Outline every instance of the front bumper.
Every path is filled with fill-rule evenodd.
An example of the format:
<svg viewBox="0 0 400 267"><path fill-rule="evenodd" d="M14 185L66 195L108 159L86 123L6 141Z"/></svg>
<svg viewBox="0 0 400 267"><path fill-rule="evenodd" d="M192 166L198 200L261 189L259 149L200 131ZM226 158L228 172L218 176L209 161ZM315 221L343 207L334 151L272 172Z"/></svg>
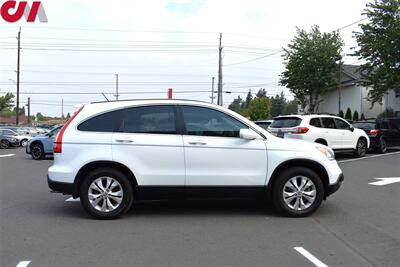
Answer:
<svg viewBox="0 0 400 267"><path fill-rule="evenodd" d="M344 176L342 172L339 176L339 177L336 183L328 185L327 190L326 196L329 196L337 191L338 191L338 190L341 186L341 185L344 180Z"/></svg>
<svg viewBox="0 0 400 267"><path fill-rule="evenodd" d="M74 191L74 184L55 181L50 180L49 176L47 174L47 179L48 185L51 190L55 192L61 193L67 195L72 195Z"/></svg>

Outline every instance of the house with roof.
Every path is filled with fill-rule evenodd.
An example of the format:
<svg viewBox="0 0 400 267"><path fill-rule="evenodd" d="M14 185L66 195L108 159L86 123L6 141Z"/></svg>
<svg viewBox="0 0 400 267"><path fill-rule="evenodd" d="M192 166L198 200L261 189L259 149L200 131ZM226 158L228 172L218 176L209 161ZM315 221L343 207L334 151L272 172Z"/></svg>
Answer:
<svg viewBox="0 0 400 267"><path fill-rule="evenodd" d="M365 87L358 84L361 78L360 74L357 70L359 66L355 65L343 65L342 70L340 87L329 90L320 96L322 101L319 105L318 112L325 112L334 114L338 114L341 109L345 113L349 107L353 114L356 109L359 115L364 114L365 118L375 118L388 108L390 108L400 113L400 88L397 90L391 90L385 95L381 104L377 103L372 107L372 103L367 98L370 88Z"/></svg>

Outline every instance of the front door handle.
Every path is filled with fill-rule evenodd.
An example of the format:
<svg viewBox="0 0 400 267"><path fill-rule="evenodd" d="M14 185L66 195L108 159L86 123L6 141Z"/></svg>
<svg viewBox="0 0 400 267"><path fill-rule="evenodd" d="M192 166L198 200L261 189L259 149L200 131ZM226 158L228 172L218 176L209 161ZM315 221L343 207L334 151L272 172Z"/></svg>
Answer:
<svg viewBox="0 0 400 267"><path fill-rule="evenodd" d="M202 141L193 141L191 142L187 142L191 145L205 145L208 144Z"/></svg>

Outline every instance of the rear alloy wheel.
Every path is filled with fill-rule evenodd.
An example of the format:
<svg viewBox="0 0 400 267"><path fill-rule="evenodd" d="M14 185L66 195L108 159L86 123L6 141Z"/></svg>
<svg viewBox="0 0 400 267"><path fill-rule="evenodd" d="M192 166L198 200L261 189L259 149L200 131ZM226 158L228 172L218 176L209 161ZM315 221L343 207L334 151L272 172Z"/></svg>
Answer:
<svg viewBox="0 0 400 267"><path fill-rule="evenodd" d="M129 210L133 202L133 192L132 187L127 177L122 173L120 171L108 168L102 168L93 171L85 177L80 189L80 194L81 204L88 213L94 217L100 219L113 219L120 216Z"/></svg>
<svg viewBox="0 0 400 267"><path fill-rule="evenodd" d="M358 158L363 157L366 155L367 149L367 144L366 140L361 138L361 139L358 140L356 148L354 151L354 156Z"/></svg>
<svg viewBox="0 0 400 267"><path fill-rule="evenodd" d="M273 190L273 198L275 206L279 212L286 216L297 217L304 217L309 215L316 211L316 210L320 205L323 199L324 191L323 183L316 173L307 168L299 167L295 167L283 172L275 183Z"/></svg>
<svg viewBox="0 0 400 267"><path fill-rule="evenodd" d="M382 154L386 153L387 149L387 145L384 139L381 137L379 140L379 144L377 148L376 149L377 152Z"/></svg>
<svg viewBox="0 0 400 267"><path fill-rule="evenodd" d="M0 143L0 148L4 149L8 149L10 146L10 142L7 140L1 140Z"/></svg>
<svg viewBox="0 0 400 267"><path fill-rule="evenodd" d="M43 146L40 144L36 143L31 146L31 155L34 160L40 160L44 158L45 156Z"/></svg>
<svg viewBox="0 0 400 267"><path fill-rule="evenodd" d="M20 146L22 147L26 147L26 146L28 142L28 140L27 139L23 139L22 141L21 139Z"/></svg>

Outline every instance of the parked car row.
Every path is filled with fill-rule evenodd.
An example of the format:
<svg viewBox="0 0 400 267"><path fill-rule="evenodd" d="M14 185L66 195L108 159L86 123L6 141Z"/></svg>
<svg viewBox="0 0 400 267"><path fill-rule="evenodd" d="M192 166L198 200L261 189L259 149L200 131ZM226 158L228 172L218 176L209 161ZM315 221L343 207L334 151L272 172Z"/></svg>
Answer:
<svg viewBox="0 0 400 267"><path fill-rule="evenodd" d="M6 135L3 135L1 132L0 135L0 148L3 149L7 149L11 147L15 147L20 146L20 143L18 139L14 137Z"/></svg>
<svg viewBox="0 0 400 267"><path fill-rule="evenodd" d="M46 155L51 155L53 154L53 150L54 140L56 136L62 127L64 125L58 125L53 127L48 133L41 135L39 135L30 139L26 146L26 153L31 155L33 159L38 160L44 159Z"/></svg>
<svg viewBox="0 0 400 267"><path fill-rule="evenodd" d="M292 115L278 116L271 121L260 121L254 122L264 128L268 124L267 130L278 137L298 139L322 144L330 147L336 152L352 152L356 158L365 156L370 147L380 153L385 153L388 147L400 146L400 118L371 119L364 121L359 121L352 124L345 120L337 116L326 114L309 114L307 115Z"/></svg>

